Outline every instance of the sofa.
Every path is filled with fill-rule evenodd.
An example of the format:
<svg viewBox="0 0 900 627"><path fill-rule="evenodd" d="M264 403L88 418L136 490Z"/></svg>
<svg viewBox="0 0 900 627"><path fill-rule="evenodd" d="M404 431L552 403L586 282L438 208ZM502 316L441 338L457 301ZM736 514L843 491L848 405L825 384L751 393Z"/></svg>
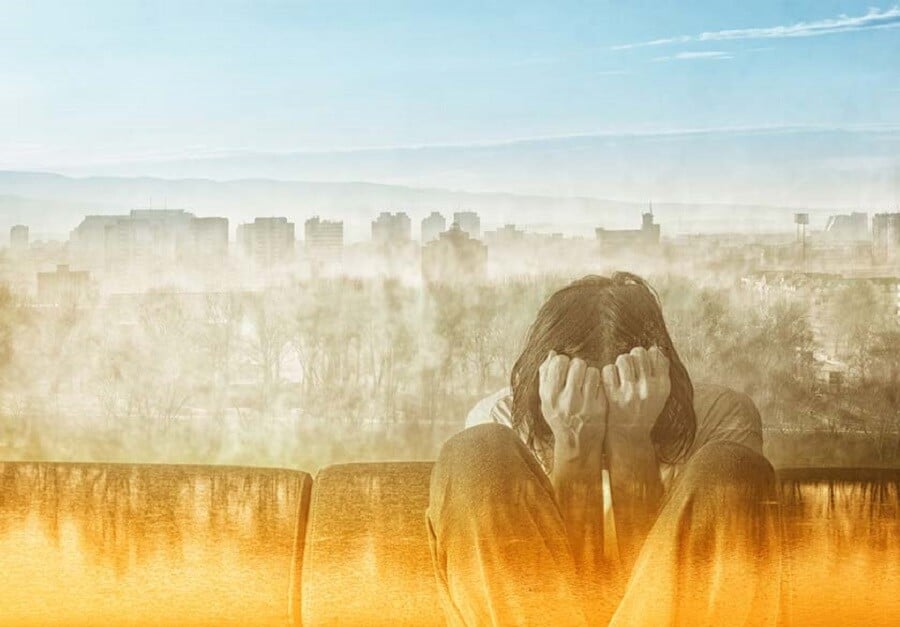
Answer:
<svg viewBox="0 0 900 627"><path fill-rule="evenodd" d="M357 625L440 625L444 623L433 578L424 519L432 462L343 464L324 468L314 476L295 470L230 467L0 462L0 564L5 584L0 589L0 620L2 624ZM781 615L784 624L896 624L900 614L900 469L826 468L785 468L778 470L783 506L785 559Z"/></svg>

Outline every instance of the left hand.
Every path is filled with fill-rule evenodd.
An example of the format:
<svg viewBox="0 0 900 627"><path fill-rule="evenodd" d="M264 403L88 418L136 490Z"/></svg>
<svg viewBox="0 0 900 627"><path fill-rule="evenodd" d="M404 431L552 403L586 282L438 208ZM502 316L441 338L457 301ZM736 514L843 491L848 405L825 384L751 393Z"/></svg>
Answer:
<svg viewBox="0 0 900 627"><path fill-rule="evenodd" d="M628 353L619 355L614 364L607 365L602 370L603 385L609 405L608 418L609 435L621 434L640 439L649 441L650 432L665 405L671 391L671 382L669 374L669 361L661 350L654 346L649 351L642 347L636 347Z"/></svg>

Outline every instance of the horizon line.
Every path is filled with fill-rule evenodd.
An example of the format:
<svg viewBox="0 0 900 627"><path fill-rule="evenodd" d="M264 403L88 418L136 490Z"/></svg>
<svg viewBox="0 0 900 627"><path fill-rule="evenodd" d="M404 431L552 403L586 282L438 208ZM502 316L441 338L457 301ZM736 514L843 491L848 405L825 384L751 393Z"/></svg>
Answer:
<svg viewBox="0 0 900 627"><path fill-rule="evenodd" d="M724 134L784 134L822 132L893 133L900 132L900 123L864 123L860 124L786 124L731 126L693 127L658 129L603 130L467 141L399 144L386 144L370 146L340 146L312 149L293 148L289 149L227 148L170 153L162 152L119 156L86 162L68 163L48 163L36 166L41 171L58 169L67 170L84 167L137 164L168 163L186 160L221 160L243 156L290 157L288 156L370 153L389 151L410 151L436 149L453 149L506 147L532 143L601 138L626 138L683 137Z"/></svg>
<svg viewBox="0 0 900 627"><path fill-rule="evenodd" d="M718 200L676 201L661 199L628 199L598 196L540 194L509 191L457 189L431 186L416 186L359 180L324 181L259 177L220 179L205 177L193 177L171 178L141 175L75 175L45 170L13 170L0 168L0 175L53 176L75 181L103 180L107 179L124 182L142 180L157 181L165 183L188 182L212 183L216 185L234 183L261 183L340 186L357 185L391 188L417 192L434 192L478 196L506 196L530 199L550 199L564 201L606 202L640 206L644 206L649 202L658 207L724 207L748 209L753 208L784 210L803 210L813 212L826 212L859 211L859 207L850 205L830 206L807 204L765 203L738 203ZM5 197L19 198L25 200L39 200L37 197L0 193L0 198ZM186 205L171 208L174 210L197 211ZM885 212L874 207L865 213L877 214ZM136 207L140 210L155 210L151 207ZM98 213L85 215L114 215Z"/></svg>

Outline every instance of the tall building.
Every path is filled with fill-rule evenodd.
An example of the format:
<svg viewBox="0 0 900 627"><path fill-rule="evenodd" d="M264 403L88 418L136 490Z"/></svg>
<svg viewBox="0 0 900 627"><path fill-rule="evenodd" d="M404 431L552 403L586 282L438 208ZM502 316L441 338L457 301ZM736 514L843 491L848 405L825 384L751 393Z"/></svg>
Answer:
<svg viewBox="0 0 900 627"><path fill-rule="evenodd" d="M342 221L334 221L322 220L317 216L307 220L304 225L305 247L307 255L314 259L326 261L340 260L343 248L344 225Z"/></svg>
<svg viewBox="0 0 900 627"><path fill-rule="evenodd" d="M161 263L174 263L179 260L179 253L184 249L193 215L183 210L136 210L131 212L129 217L118 221L106 227L106 264L108 268L119 268L131 266L139 268L152 268Z"/></svg>
<svg viewBox="0 0 900 627"><path fill-rule="evenodd" d="M218 258L223 259L227 257L229 240L229 223L227 218L219 217L205 217L203 218L193 218L189 224L189 243L190 249L188 253L201 260L212 258Z"/></svg>
<svg viewBox="0 0 900 627"><path fill-rule="evenodd" d="M228 243L228 222L226 218L199 218L184 210L133 210L127 215L89 215L71 232L69 244L72 257L81 265L92 268L105 268L112 271L135 269L151 269L182 262L188 259L200 259L207 260L211 257L223 258L227 255Z"/></svg>
<svg viewBox="0 0 900 627"><path fill-rule="evenodd" d="M444 232L447 229L446 220L442 214L438 212L432 212L429 216L423 219L421 225L421 241L423 245L435 240L439 237L440 233Z"/></svg>
<svg viewBox="0 0 900 627"><path fill-rule="evenodd" d="M469 281L485 278L487 263L487 247L480 241L473 238L455 222L448 231L441 233L438 239L425 245L422 252L422 275L425 282L438 282L453 283Z"/></svg>
<svg viewBox="0 0 900 627"><path fill-rule="evenodd" d="M595 231L597 240L603 248L626 248L630 247L649 248L657 246L660 241L660 226L654 222L654 217L652 210L642 214L642 224L640 229L634 230L611 230L599 227Z"/></svg>
<svg viewBox="0 0 900 627"><path fill-rule="evenodd" d="M98 269L105 267L106 253L106 229L119 221L128 219L127 215L88 215L82 221L70 234L69 243L70 253L73 259L78 261L81 266Z"/></svg>
<svg viewBox="0 0 900 627"><path fill-rule="evenodd" d="M481 227L480 218L476 212L466 211L464 212L455 212L453 216L453 222L459 225L460 229L468 234L472 239L479 239L481 236Z"/></svg>
<svg viewBox="0 0 900 627"><path fill-rule="evenodd" d="M885 262L891 262L900 261L900 213L880 213L874 215L872 225L873 255L876 261Z"/></svg>
<svg viewBox="0 0 900 627"><path fill-rule="evenodd" d="M16 225L10 228L10 250L17 253L27 251L29 247L29 227L24 225Z"/></svg>
<svg viewBox="0 0 900 627"><path fill-rule="evenodd" d="M295 231L295 225L284 217L258 217L251 223L239 225L237 232L237 238L240 249L259 266L268 268L288 261L294 253Z"/></svg>
<svg viewBox="0 0 900 627"><path fill-rule="evenodd" d="M828 219L825 230L826 236L830 239L844 241L853 241L866 240L869 238L868 223L868 214L863 212L854 212L850 214L831 215Z"/></svg>
<svg viewBox="0 0 900 627"><path fill-rule="evenodd" d="M400 244L411 241L411 221L407 214L402 212L398 212L394 214L387 212L382 212L375 221L371 223L372 241L377 244L384 245Z"/></svg>

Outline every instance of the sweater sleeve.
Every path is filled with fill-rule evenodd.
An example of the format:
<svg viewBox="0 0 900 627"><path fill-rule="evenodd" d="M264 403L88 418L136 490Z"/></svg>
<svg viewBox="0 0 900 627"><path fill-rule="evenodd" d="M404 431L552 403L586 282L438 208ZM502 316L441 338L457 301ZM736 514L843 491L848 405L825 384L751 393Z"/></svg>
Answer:
<svg viewBox="0 0 900 627"><path fill-rule="evenodd" d="M478 401L474 407L469 411L465 423L466 428L479 424L488 423L496 423L511 427L511 391L508 387L500 390Z"/></svg>
<svg viewBox="0 0 900 627"><path fill-rule="evenodd" d="M741 444L761 454L763 443L762 423L760 413L751 398L747 395L723 386L713 385L697 385L695 389L695 411L697 418L697 432L692 450L696 451L706 443L726 441Z"/></svg>

